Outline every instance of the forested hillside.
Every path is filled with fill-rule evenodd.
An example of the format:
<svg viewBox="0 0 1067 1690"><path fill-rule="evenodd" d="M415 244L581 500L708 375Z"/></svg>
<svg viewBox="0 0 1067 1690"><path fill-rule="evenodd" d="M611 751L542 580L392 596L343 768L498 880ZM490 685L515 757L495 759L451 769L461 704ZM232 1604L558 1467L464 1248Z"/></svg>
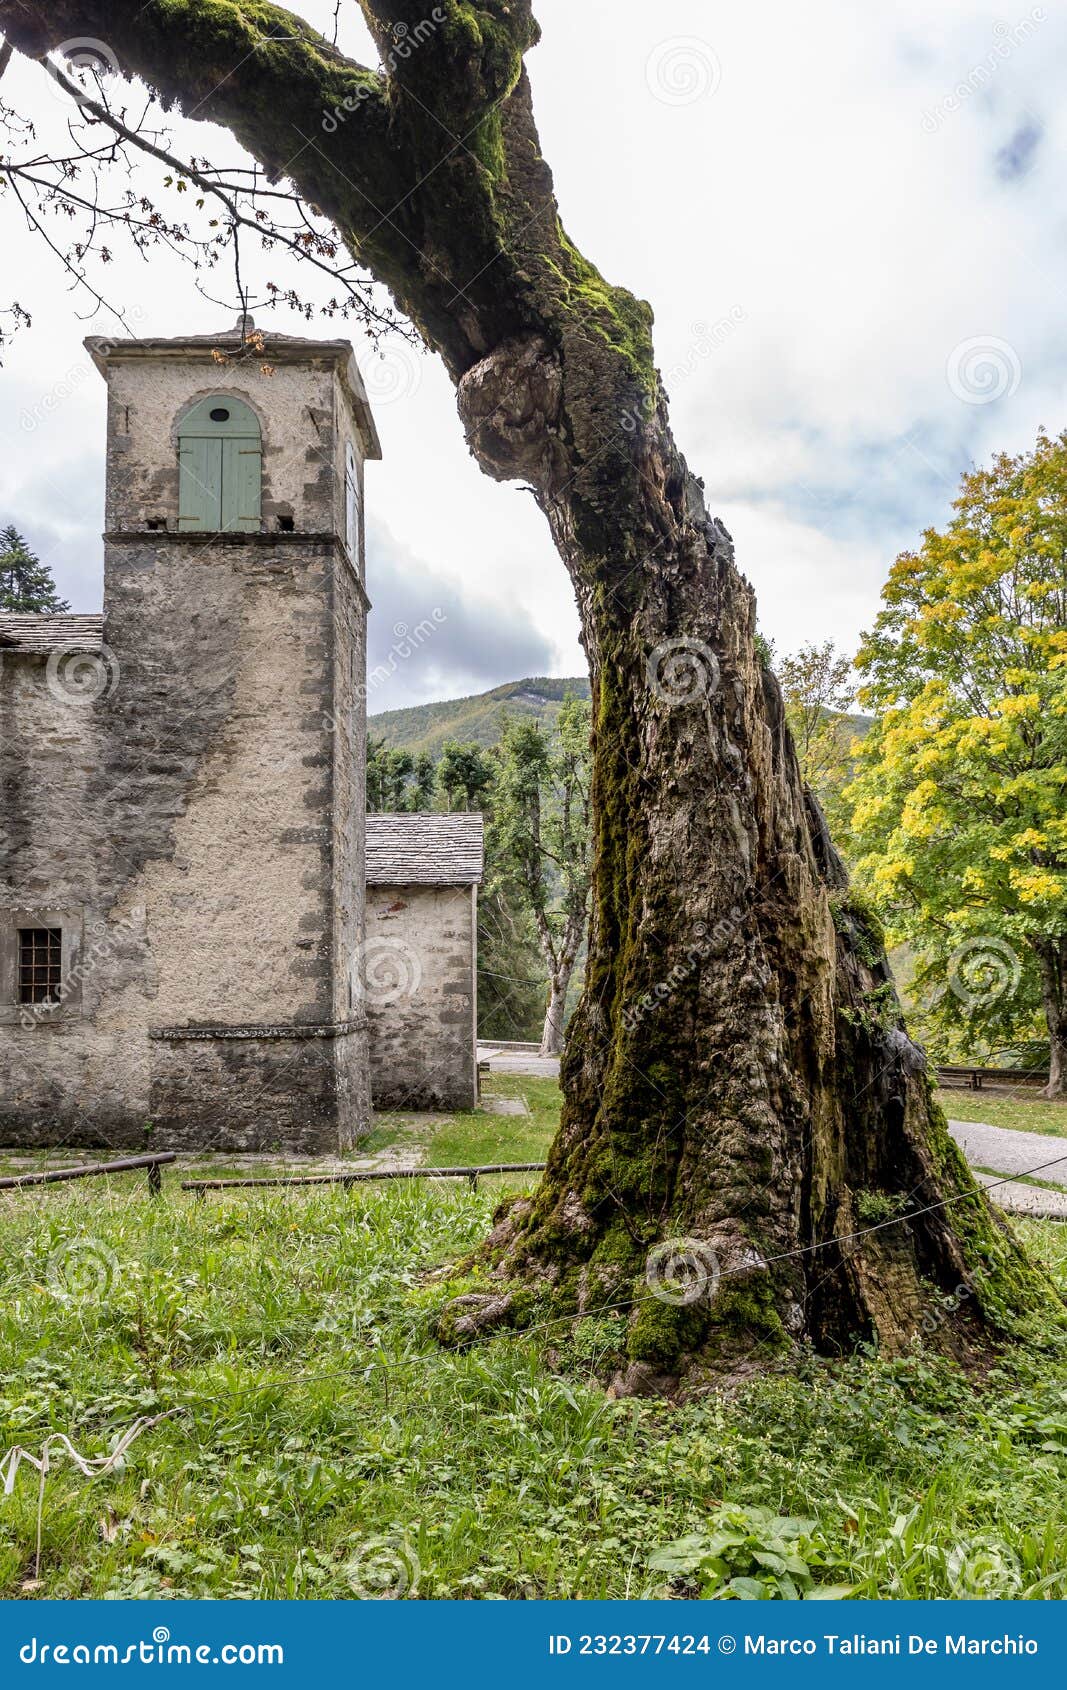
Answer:
<svg viewBox="0 0 1067 1690"><path fill-rule="evenodd" d="M539 720L547 731L553 727L565 696L587 699L591 694L588 678L559 678L537 677L506 683L486 693L385 712L370 717L369 733L391 748L410 750L414 753L428 752L436 758L444 742L451 739L486 746L498 743L504 718L529 718Z"/></svg>

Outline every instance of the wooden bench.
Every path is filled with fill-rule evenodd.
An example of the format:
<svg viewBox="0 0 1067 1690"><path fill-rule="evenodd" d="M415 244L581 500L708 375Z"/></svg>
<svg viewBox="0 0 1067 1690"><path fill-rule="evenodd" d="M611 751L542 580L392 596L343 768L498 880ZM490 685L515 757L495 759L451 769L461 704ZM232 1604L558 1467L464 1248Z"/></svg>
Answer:
<svg viewBox="0 0 1067 1690"><path fill-rule="evenodd" d="M936 1071L939 1084L948 1087L963 1087L977 1091L983 1089L984 1083L1043 1087L1049 1083L1048 1071L945 1065L938 1067Z"/></svg>

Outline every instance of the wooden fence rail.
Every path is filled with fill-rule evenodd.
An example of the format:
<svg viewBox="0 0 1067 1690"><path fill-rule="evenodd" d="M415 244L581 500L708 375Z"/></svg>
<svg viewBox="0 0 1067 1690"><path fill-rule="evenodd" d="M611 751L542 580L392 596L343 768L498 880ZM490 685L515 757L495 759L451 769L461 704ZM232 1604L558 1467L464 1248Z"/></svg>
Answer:
<svg viewBox="0 0 1067 1690"><path fill-rule="evenodd" d="M258 1177L223 1179L196 1179L183 1182L182 1189L193 1191L201 1201L209 1190L336 1185L344 1186L396 1179L438 1179L461 1178L468 1180L472 1190L476 1190L480 1177L517 1172L542 1172L545 1167L545 1163L513 1163L508 1164L481 1165L474 1167L416 1168L343 1172L334 1174Z"/></svg>
<svg viewBox="0 0 1067 1690"><path fill-rule="evenodd" d="M11 1190L97 1176L123 1173L147 1169L149 1190L157 1196L162 1188L162 1166L175 1162L176 1152L158 1152L118 1160L106 1163L40 1171L22 1175L0 1177L0 1190Z"/></svg>
<svg viewBox="0 0 1067 1690"><path fill-rule="evenodd" d="M940 1065L936 1071L939 1083L945 1086L961 1086L974 1090L981 1090L985 1082L1002 1085L1013 1085L1031 1087L1045 1087L1049 1081L1049 1071L975 1067L968 1065Z"/></svg>

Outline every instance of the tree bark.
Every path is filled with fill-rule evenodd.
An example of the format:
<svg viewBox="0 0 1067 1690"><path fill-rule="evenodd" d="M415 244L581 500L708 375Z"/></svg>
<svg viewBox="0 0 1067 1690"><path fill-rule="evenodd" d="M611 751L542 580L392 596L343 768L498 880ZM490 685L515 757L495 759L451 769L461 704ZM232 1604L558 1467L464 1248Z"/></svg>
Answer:
<svg viewBox="0 0 1067 1690"><path fill-rule="evenodd" d="M805 794L776 683L757 658L754 595L735 564L733 543L675 445L652 353L650 307L606 282L565 236L537 135L523 56L537 35L527 0L443 0L446 23L381 86L278 7L149 0L0 0L0 23L24 52L77 35L106 35L124 63L179 103L217 121L330 215L450 369L470 448L486 474L532 487L574 583L593 686L595 862L588 973L563 1062L563 1118L537 1195L504 1213L486 1249L501 1290L480 1304L462 1301L441 1328L458 1339L526 1316L532 1284L552 1311L620 1305L629 1317L619 1390L665 1388L810 1344L834 1352L868 1339L893 1352L921 1334L957 1354L1011 1329L1050 1294L974 1184L932 1099L923 1056L905 1034L876 923L853 901L818 808ZM329 138L307 136L310 116L350 90L362 97ZM392 0L362 0L382 45L403 10Z"/></svg>
<svg viewBox="0 0 1067 1690"><path fill-rule="evenodd" d="M563 1049L566 1001L574 965L572 961L553 973L549 982L549 996L540 1049L541 1057L557 1057Z"/></svg>
<svg viewBox="0 0 1067 1690"><path fill-rule="evenodd" d="M1050 1078L1043 1094L1052 1101L1067 1096L1067 935L1058 935L1032 941L1038 961L1043 1007L1050 1038Z"/></svg>

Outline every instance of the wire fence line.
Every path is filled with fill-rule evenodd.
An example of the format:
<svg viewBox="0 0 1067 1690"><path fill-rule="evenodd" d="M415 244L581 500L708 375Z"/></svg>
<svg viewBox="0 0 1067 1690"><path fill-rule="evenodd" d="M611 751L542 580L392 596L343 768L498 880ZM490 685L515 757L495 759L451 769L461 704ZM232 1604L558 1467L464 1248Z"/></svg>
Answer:
<svg viewBox="0 0 1067 1690"><path fill-rule="evenodd" d="M736 1268L723 1268L716 1273L715 1284L736 1277L744 1277L784 1262L815 1254L915 1220L958 1203L979 1199L996 1186L1031 1177L1067 1161L1066 1153L1037 1165L1023 1174L1006 1176L969 1192L963 1192L924 1206L812 1244L760 1258L759 1264L748 1263ZM589 1309L562 1312L520 1328L507 1329L506 1335L522 1341L552 1327L631 1310L656 1297L650 1288L648 1295L603 1302ZM301 1383L309 1384L381 1371L396 1372L440 1359L444 1346L438 1344L434 1349L394 1362L375 1360L348 1369L301 1376ZM464 1354L487 1345L503 1335L498 1328L467 1340L454 1348ZM272 1389L277 1382L273 1381L251 1389ZM200 1398L199 1402L225 1400L221 1398Z"/></svg>
<svg viewBox="0 0 1067 1690"><path fill-rule="evenodd" d="M36 1516L36 1577L40 1575L45 1490L53 1447L70 1456L80 1473L88 1478L103 1477L120 1464L131 1444L142 1434L169 1420L186 1425L196 1447L202 1451L215 1447L197 1425L198 1416L228 1398L217 1393L197 1396L195 1401L173 1405L153 1417L141 1416L119 1436L110 1451L90 1459L78 1452L65 1432L47 1432L38 1457L21 1445L6 1452L0 1464L4 1493L12 1493L20 1459L37 1468L39 1475ZM390 1411L390 1380L451 1354L463 1358L500 1340L501 1331L491 1330L476 1336L450 1352L441 1346L392 1362L374 1358L346 1369L300 1376L300 1384L307 1385L361 1376L366 1383L376 1376L382 1379L386 1411ZM915 1210L809 1245L761 1259L761 1271L773 1265L861 1239L895 1225L901 1225L958 1202L981 1198L988 1187L955 1195ZM505 1334L521 1344L555 1327L572 1327L577 1320L624 1313L648 1301L648 1296L613 1300L588 1309L565 1312ZM242 1384L242 1395L250 1397L285 1385L290 1390L294 1381L289 1377ZM1067 1162L1067 1154L1040 1163L1021 1177L1030 1177ZM740 1268L723 1270L716 1275L715 1290L722 1280L753 1272L751 1264ZM745 1361L769 1346L769 1339L756 1337L745 1354ZM608 1412L610 1402L605 1398L601 1412ZM1011 1175L992 1184L1011 1183ZM609 1352L607 1343L599 1359Z"/></svg>

